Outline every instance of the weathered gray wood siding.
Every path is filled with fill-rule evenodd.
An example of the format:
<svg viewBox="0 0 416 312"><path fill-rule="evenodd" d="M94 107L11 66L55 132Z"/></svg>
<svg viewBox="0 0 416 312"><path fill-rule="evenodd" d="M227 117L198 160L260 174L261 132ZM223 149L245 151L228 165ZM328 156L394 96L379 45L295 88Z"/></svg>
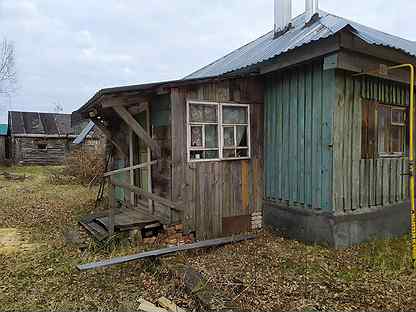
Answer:
<svg viewBox="0 0 416 312"><path fill-rule="evenodd" d="M69 151L69 147L71 140L63 138L59 139L50 138L46 139L38 138L27 138L11 137L10 144L12 159L14 163L38 165L58 165L63 163L66 155ZM47 144L47 150L39 150L35 140L44 140Z"/></svg>
<svg viewBox="0 0 416 312"><path fill-rule="evenodd" d="M407 171L408 158L391 158L361 159L362 118L362 99L373 100L388 104L407 106L409 102L408 86L382 79L365 77L353 78L352 74L342 71L337 71L336 78L337 90L336 94L337 98L334 115L334 158L333 165L334 175L333 186L334 190L333 199L334 210L338 214L348 213L372 207L393 205L409 199L408 176L401 175Z"/></svg>
<svg viewBox="0 0 416 312"><path fill-rule="evenodd" d="M262 211L263 185L263 103L264 99L263 88L263 82L259 79L242 79L202 84L196 86L179 88L172 88L171 93L172 121L172 199L176 201L183 201L185 211L183 219L187 229L196 232L199 239L218 236L222 235L226 229L223 229L223 218L241 216L247 216L256 211ZM250 104L251 120L251 138L252 156L250 160L240 160L192 163L187 163L186 101L189 99L222 102L232 102Z"/></svg>
<svg viewBox="0 0 416 312"><path fill-rule="evenodd" d="M7 137L5 136L0 136L0 162L2 162L6 160L6 151Z"/></svg>
<svg viewBox="0 0 416 312"><path fill-rule="evenodd" d="M297 68L273 74L267 78L265 93L265 112L264 116L265 132L265 197L269 201L290 206L296 206L308 209L332 210L332 128L333 118L332 111L335 98L335 70L324 71L322 61L311 64L305 65Z"/></svg>

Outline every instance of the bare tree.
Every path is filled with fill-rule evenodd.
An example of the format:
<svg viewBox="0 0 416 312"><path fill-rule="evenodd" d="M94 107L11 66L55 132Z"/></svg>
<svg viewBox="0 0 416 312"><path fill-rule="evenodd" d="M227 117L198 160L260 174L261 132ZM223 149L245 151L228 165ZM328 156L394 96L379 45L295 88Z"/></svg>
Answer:
<svg viewBox="0 0 416 312"><path fill-rule="evenodd" d="M10 96L15 89L16 81L17 83L17 78L15 66L15 58L14 47L13 43L7 40L8 39L3 39L0 46L0 95L6 95Z"/></svg>
<svg viewBox="0 0 416 312"><path fill-rule="evenodd" d="M61 113L65 110L64 109L63 105L59 102L54 102L54 112L57 113Z"/></svg>

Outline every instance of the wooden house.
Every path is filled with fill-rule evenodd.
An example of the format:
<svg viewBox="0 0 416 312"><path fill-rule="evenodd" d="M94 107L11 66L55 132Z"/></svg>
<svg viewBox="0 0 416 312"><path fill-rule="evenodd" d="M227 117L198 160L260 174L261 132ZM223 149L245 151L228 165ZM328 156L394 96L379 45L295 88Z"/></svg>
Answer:
<svg viewBox="0 0 416 312"><path fill-rule="evenodd" d="M72 141L76 138L76 134L71 127L71 114L42 113L34 112L25 112L11 111L8 113L9 127L8 133L9 139L9 154L10 158L14 163L19 164L52 165L62 164L67 154L70 150Z"/></svg>
<svg viewBox="0 0 416 312"><path fill-rule="evenodd" d="M0 164L6 161L7 157L7 144L8 140L7 135L7 131L8 127L7 124L0 124Z"/></svg>
<svg viewBox="0 0 416 312"><path fill-rule="evenodd" d="M416 43L390 35L319 10L313 0L306 0L306 13L294 18L290 17L291 0L276 0L275 29L254 41L180 80L106 89L101 90L78 111L102 129L114 146L113 171L109 173L119 203L170 223L182 222L187 230L195 232L198 239L246 231L261 227L263 222L291 238L343 248L372 238L382 238L403 234L409 230L408 137L409 74L403 70L386 70L389 65L416 63Z"/></svg>

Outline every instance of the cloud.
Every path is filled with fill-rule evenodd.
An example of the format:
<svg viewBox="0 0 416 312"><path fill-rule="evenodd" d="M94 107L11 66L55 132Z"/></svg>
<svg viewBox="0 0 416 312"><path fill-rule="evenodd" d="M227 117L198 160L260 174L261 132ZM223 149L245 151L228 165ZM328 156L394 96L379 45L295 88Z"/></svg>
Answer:
<svg viewBox="0 0 416 312"><path fill-rule="evenodd" d="M170 0L105 0L0 0L0 37L6 36L15 42L19 81L19 93L9 101L0 99L0 122L5 121L6 111L10 106L14 109L52 111L55 102L62 103L66 112L77 109L98 90L105 87L180 78L269 31L273 26L273 0ZM411 39L416 39L416 32L407 22L416 10L416 0L396 0L393 4L382 0L351 0L347 2L328 0L320 0L321 8L364 24ZM294 0L294 15L303 12L304 0ZM403 13L397 12L396 7L406 8Z"/></svg>

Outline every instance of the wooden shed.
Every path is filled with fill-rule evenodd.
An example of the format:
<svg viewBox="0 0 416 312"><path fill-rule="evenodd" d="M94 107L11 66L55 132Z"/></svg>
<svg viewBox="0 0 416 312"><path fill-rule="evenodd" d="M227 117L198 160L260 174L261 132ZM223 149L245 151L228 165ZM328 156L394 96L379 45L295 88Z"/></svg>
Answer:
<svg viewBox="0 0 416 312"><path fill-rule="evenodd" d="M106 176L113 176L112 184L120 189L115 191L122 206L137 208L168 223L182 222L200 238L242 232L261 227L263 221L289 237L336 247L344 247L377 237L382 238L403 234L409 230L409 214L408 155L409 75L404 71L386 71L387 66L405 63L416 63L416 43L387 34L318 10L312 14L308 12L293 19L282 29L276 29L181 80L101 90L77 112L95 121L115 146L113 169Z"/></svg>
<svg viewBox="0 0 416 312"><path fill-rule="evenodd" d="M34 112L26 112L10 111L8 115L9 125L9 150L10 158L14 163L19 164L54 165L62 164L66 155L70 150L71 143L77 136L71 127L71 114L42 113Z"/></svg>
<svg viewBox="0 0 416 312"><path fill-rule="evenodd" d="M6 161L7 157L7 150L8 136L7 138L8 125L6 124L0 124L0 164Z"/></svg>

